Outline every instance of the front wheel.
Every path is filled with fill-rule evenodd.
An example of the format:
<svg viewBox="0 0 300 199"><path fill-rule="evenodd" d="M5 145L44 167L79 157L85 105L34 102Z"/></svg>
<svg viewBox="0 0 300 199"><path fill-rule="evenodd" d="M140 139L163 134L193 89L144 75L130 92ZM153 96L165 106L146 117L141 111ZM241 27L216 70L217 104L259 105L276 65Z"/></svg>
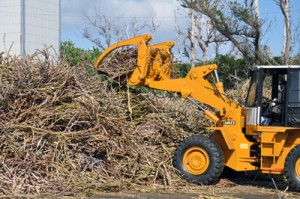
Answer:
<svg viewBox="0 0 300 199"><path fill-rule="evenodd" d="M298 145L290 151L286 158L284 167L286 178L287 176L287 180L291 188L296 191L300 191L300 145Z"/></svg>
<svg viewBox="0 0 300 199"><path fill-rule="evenodd" d="M210 184L216 182L219 178L223 170L224 164L224 157L222 152L219 146L211 139L207 137L200 135L194 135L187 138L180 143L176 150L174 154L173 161L173 165L183 176L186 180L192 181L196 183L205 185Z"/></svg>

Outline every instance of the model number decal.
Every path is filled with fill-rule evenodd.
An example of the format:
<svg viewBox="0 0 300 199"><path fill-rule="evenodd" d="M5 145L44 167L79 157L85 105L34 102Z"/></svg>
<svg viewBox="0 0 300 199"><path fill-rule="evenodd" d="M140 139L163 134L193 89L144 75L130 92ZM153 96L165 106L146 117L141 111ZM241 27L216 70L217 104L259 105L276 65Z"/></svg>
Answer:
<svg viewBox="0 0 300 199"><path fill-rule="evenodd" d="M237 123L234 121L223 121L222 124L225 125L235 125Z"/></svg>

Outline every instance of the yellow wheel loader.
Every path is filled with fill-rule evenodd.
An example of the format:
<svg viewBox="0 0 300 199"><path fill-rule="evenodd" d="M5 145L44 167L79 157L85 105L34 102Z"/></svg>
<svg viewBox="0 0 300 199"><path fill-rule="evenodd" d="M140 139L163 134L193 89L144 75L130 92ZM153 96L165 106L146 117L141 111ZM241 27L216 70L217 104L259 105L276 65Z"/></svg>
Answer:
<svg viewBox="0 0 300 199"><path fill-rule="evenodd" d="M194 135L183 140L176 149L173 160L174 167L180 171L184 178L199 184L211 184L218 180L225 166L237 171L261 170L262 173L271 174L285 174L290 187L295 190L300 191L300 66L256 66L252 72L251 79L245 106L242 107L228 98L224 92L223 84L219 79L216 64L196 67L190 70L185 78L170 79L170 75L172 64L172 56L171 49L175 43L171 41L153 45L148 44L152 35L146 34L116 43L103 52L95 64L96 69L100 68L102 60L114 50L124 46L135 46L137 50L137 66L130 74L127 84L131 86L141 85L156 89L174 92L189 100L202 111L214 124L207 129L213 131L211 136Z"/></svg>

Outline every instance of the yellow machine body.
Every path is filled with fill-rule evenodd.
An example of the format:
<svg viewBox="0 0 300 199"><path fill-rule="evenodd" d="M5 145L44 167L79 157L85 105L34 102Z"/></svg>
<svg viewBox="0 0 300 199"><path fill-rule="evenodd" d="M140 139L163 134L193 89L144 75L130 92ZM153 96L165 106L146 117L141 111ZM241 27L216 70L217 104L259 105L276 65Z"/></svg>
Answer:
<svg viewBox="0 0 300 199"><path fill-rule="evenodd" d="M209 109L204 110L204 115L214 122L214 126L207 128L214 131L211 138L216 141L221 148L223 152L225 160L225 165L237 171L260 170L264 173L281 174L284 172L284 164L288 153L296 146L300 144L300 128L292 127L269 126L249 125L246 124L246 109L227 98L224 92L223 83L218 80L217 71L217 66L213 64L209 65L195 67L189 71L185 78L170 79L170 75L172 64L172 56L171 49L175 43L171 41L149 46L147 43L152 37L148 34L119 42L111 46L101 54L95 65L95 69L101 66L101 61L114 50L120 47L130 45L138 46L138 53L137 66L128 80L128 85L134 86L139 85L143 85L151 88L175 92L179 94L184 98L191 98L201 103L213 108L213 110ZM148 63L154 50L158 51L152 65ZM256 147L260 147L260 154L253 154L251 151Z"/></svg>

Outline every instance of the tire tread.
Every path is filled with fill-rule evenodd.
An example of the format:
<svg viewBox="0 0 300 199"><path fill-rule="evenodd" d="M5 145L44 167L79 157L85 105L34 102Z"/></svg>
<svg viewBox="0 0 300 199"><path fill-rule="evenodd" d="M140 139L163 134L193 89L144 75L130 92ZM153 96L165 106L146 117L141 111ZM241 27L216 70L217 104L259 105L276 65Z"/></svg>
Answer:
<svg viewBox="0 0 300 199"><path fill-rule="evenodd" d="M211 139L202 135L192 135L181 142L176 149L174 154L173 161L173 165L183 176L186 180L191 181L192 181L198 184L205 185L210 184L216 182L219 178L223 170L224 164L224 158L223 153L218 145ZM189 173L184 169L182 160L184 152L190 147L192 147L193 146L199 146L205 149L211 157L210 158L211 164L206 172L200 175L193 175Z"/></svg>
<svg viewBox="0 0 300 199"><path fill-rule="evenodd" d="M292 149L288 154L285 161L284 167L284 171L288 182L292 190L299 191L300 191L300 179L298 178L294 167L295 167L296 162L300 156L300 145L298 145Z"/></svg>

